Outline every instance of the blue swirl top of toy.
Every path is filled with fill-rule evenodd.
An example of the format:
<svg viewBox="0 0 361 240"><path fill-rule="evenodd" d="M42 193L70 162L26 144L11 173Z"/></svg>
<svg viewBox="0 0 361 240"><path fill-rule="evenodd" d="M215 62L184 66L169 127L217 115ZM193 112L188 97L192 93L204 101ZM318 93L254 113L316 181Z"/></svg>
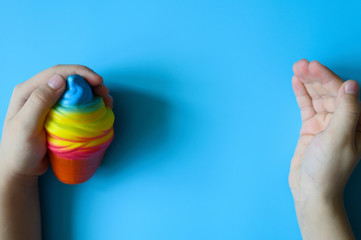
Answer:
<svg viewBox="0 0 361 240"><path fill-rule="evenodd" d="M71 75L67 78L67 82L66 89L61 98L59 99L58 103L62 105L66 105L71 106L85 104L90 103L93 99L93 94L91 88L87 82L82 76L78 75Z"/></svg>

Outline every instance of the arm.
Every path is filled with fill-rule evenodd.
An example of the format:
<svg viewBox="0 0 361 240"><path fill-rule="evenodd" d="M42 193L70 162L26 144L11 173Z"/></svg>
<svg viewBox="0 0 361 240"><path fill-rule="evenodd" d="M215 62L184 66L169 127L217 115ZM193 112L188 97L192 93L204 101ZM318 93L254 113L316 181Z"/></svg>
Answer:
<svg viewBox="0 0 361 240"><path fill-rule="evenodd" d="M332 198L321 196L316 196L312 197L309 197L300 201L295 200L295 207L300 228L304 239L355 239L345 211L342 197Z"/></svg>
<svg viewBox="0 0 361 240"><path fill-rule="evenodd" d="M4 124L0 146L0 239L13 240L37 240L41 239L41 224L38 188L38 177L47 171L49 164L46 154L47 150L46 141L46 134L43 126L48 112L61 96L65 89L65 78L70 75L75 74L79 74L86 78L89 83L93 88L93 92L98 95L103 97L105 102L108 106L112 106L112 98L108 95L109 91L102 82L102 78L90 69L86 67L78 65L57 65L42 72L27 81L16 86L13 92Z"/></svg>
<svg viewBox="0 0 361 240"><path fill-rule="evenodd" d="M0 180L0 239L41 239L41 230L40 209L38 191L38 177L13 177L7 176L2 172Z"/></svg>

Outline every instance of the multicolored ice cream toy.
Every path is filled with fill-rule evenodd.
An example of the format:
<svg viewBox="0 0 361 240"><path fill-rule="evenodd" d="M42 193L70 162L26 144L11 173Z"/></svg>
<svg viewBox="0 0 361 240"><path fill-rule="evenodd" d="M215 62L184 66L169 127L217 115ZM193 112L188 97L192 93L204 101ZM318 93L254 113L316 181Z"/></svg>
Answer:
<svg viewBox="0 0 361 240"><path fill-rule="evenodd" d="M91 88L83 77L76 75L72 75L67 78L67 86L64 93L57 103L51 110L48 115L45 123L45 127L47 134L48 153L52 168L57 178L62 182L68 184L78 184L87 181L96 171L104 155L106 150L112 141L114 136L113 127L114 119L114 115L111 109L105 105L102 97L93 95Z"/></svg>

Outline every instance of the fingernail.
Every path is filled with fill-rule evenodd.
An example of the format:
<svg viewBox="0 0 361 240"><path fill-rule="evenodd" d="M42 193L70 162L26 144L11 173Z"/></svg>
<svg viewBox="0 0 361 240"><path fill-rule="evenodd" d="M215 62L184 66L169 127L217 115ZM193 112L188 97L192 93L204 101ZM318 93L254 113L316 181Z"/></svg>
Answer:
<svg viewBox="0 0 361 240"><path fill-rule="evenodd" d="M355 81L349 81L347 84L346 82L345 91L347 94L357 95L359 91L359 86L357 82Z"/></svg>
<svg viewBox="0 0 361 240"><path fill-rule="evenodd" d="M58 90L63 86L64 82L60 75L55 75L53 76L52 76L48 82L48 86L54 90Z"/></svg>

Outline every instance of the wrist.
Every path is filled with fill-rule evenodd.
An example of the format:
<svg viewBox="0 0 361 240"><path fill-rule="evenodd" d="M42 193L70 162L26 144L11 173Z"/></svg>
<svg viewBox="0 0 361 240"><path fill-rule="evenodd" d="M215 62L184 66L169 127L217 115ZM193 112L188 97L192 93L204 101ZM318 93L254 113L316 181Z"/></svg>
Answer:
<svg viewBox="0 0 361 240"><path fill-rule="evenodd" d="M20 175L0 166L0 239L41 239L41 227L39 199L38 176L26 176Z"/></svg>
<svg viewBox="0 0 361 240"><path fill-rule="evenodd" d="M319 187L318 188L314 187L303 187L295 188L291 189L293 197L296 207L308 205L322 204L324 205L331 206L343 202L343 197L344 187L342 186L336 187L338 186L333 186L332 189L328 188L323 188L323 189Z"/></svg>
<svg viewBox="0 0 361 240"><path fill-rule="evenodd" d="M302 235L304 239L354 239L344 206L342 195L334 196L329 196L320 194L318 195L308 195L303 198L295 201L295 205L298 221Z"/></svg>
<svg viewBox="0 0 361 240"><path fill-rule="evenodd" d="M3 167L1 171L0 169L0 188L8 187L11 188L32 188L37 187L38 183L38 176L30 176L13 173L10 171L8 171L4 168Z"/></svg>
<svg viewBox="0 0 361 240"><path fill-rule="evenodd" d="M318 211L331 211L334 209L340 209L344 207L343 199L343 195L341 194L333 195L315 194L317 195L311 194L313 195L304 195L297 197L299 198L294 198L295 207L297 212L312 212L316 213Z"/></svg>

